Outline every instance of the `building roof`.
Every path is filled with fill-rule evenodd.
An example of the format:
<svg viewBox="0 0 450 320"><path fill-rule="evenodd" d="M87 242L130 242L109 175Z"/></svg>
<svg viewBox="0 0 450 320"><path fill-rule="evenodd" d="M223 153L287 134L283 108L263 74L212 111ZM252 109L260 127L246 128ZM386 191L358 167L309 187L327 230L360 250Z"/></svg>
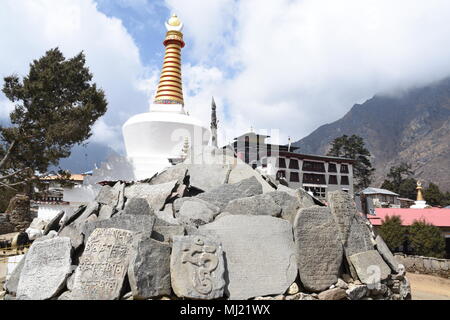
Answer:
<svg viewBox="0 0 450 320"><path fill-rule="evenodd" d="M86 174L71 174L69 180L76 181L83 181ZM52 175L50 176L43 177L39 180L49 181L50 180L56 180L61 179L61 176L56 175Z"/></svg>
<svg viewBox="0 0 450 320"><path fill-rule="evenodd" d="M384 219L389 216L400 216L402 221L402 225L406 226L410 226L417 220L424 220L429 223L439 227L450 227L450 210L441 208L412 209L408 208L375 208L375 216L369 214L367 217L372 224L372 225L377 226L381 225Z"/></svg>
<svg viewBox="0 0 450 320"><path fill-rule="evenodd" d="M366 195L375 194L382 194L387 195L398 196L398 194L385 189L375 188L371 187L365 188L367 189L362 190L362 193Z"/></svg>

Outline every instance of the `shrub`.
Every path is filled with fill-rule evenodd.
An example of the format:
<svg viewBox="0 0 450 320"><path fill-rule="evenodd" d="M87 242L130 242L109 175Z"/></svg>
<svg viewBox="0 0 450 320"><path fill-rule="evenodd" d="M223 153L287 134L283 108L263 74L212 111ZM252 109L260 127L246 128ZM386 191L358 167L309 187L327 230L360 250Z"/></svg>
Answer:
<svg viewBox="0 0 450 320"><path fill-rule="evenodd" d="M445 240L439 228L423 220L421 221L415 221L409 228L409 232L408 239L410 244L413 249L415 254L423 256L441 258L445 257Z"/></svg>
<svg viewBox="0 0 450 320"><path fill-rule="evenodd" d="M383 220L382 224L379 228L378 233L384 240L387 245L391 251L395 251L398 248L404 243L405 239L406 232L406 228L402 226L402 222L400 216L388 216Z"/></svg>

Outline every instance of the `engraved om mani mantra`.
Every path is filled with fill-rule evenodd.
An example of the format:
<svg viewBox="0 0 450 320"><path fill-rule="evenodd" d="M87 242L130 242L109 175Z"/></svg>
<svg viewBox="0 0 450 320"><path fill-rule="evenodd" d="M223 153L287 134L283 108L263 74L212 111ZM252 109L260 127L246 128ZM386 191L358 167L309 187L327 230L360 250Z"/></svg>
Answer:
<svg viewBox="0 0 450 320"><path fill-rule="evenodd" d="M184 245L183 250L182 262L183 264L188 262L198 268L194 268L194 277L193 281L194 289L199 293L205 295L209 294L213 288L213 282L211 278L211 274L217 267L219 262L218 258L215 254L216 250L214 246L206 246L201 238L195 238L194 243Z"/></svg>

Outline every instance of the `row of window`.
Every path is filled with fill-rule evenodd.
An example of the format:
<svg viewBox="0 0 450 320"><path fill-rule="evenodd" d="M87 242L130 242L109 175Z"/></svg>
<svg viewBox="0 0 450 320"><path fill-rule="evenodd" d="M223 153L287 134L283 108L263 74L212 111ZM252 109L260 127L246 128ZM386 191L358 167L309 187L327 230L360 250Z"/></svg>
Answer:
<svg viewBox="0 0 450 320"><path fill-rule="evenodd" d="M319 184L326 185L326 175L303 173L303 184L307 183L314 184ZM299 176L299 172L290 172L289 182L300 182ZM328 179L328 185L338 185L338 180L336 175L330 175ZM340 183L342 185L349 185L349 176L341 176ZM282 170L279 170L276 175L276 178L279 179L282 177L286 179L286 171Z"/></svg>
<svg viewBox="0 0 450 320"><path fill-rule="evenodd" d="M325 163L321 162L303 161L302 169L303 171L322 172L326 172L325 167ZM299 170L299 161L295 159L290 159L289 164L289 169ZM286 158L278 158L276 166L279 168L287 168L286 163ZM328 163L328 172L337 172L337 168L335 163ZM340 173L349 173L348 165L344 164L341 164L340 169Z"/></svg>

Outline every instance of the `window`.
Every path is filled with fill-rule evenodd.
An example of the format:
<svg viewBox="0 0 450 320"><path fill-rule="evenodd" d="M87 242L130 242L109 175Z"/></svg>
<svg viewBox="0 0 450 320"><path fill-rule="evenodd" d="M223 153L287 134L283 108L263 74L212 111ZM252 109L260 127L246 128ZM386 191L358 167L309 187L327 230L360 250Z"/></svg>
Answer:
<svg viewBox="0 0 450 320"><path fill-rule="evenodd" d="M299 169L299 165L298 160L294 159L290 159L289 164L289 169L294 169L298 170Z"/></svg>
<svg viewBox="0 0 450 320"><path fill-rule="evenodd" d="M326 194L326 189L321 187L309 187L307 186L303 188L308 192L312 192L315 197L321 198L325 198Z"/></svg>
<svg viewBox="0 0 450 320"><path fill-rule="evenodd" d="M268 162L267 158L262 158L261 160L261 164L262 168L267 168L267 164Z"/></svg>
<svg viewBox="0 0 450 320"><path fill-rule="evenodd" d="M305 173L304 175L303 173L303 183L322 184L326 184L325 177L325 175L315 174L309 174Z"/></svg>
<svg viewBox="0 0 450 320"><path fill-rule="evenodd" d="M299 182L299 173L295 172L291 172L290 175L290 182Z"/></svg>
<svg viewBox="0 0 450 320"><path fill-rule="evenodd" d="M328 184L332 185L336 185L338 184L337 180L337 176L335 175L330 175L329 178Z"/></svg>
<svg viewBox="0 0 450 320"><path fill-rule="evenodd" d="M286 176L286 172L283 170L279 170L276 174L276 179L279 180L281 178L285 178Z"/></svg>
<svg viewBox="0 0 450 320"><path fill-rule="evenodd" d="M343 173L349 173L348 169L348 165L342 164L341 163L340 172Z"/></svg>
<svg viewBox="0 0 450 320"><path fill-rule="evenodd" d="M247 136L245 136L245 163L249 163L249 137Z"/></svg>
<svg viewBox="0 0 450 320"><path fill-rule="evenodd" d="M320 162L303 161L303 168L302 166L303 171L324 172L325 172L325 168L324 163Z"/></svg>
<svg viewBox="0 0 450 320"><path fill-rule="evenodd" d="M336 164L332 163L331 162L328 166L328 172L337 172Z"/></svg>
<svg viewBox="0 0 450 320"><path fill-rule="evenodd" d="M286 168L286 159L284 158L278 158L277 161L277 167L280 168Z"/></svg>
<svg viewBox="0 0 450 320"><path fill-rule="evenodd" d="M349 185L349 180L348 176L342 176L341 179L341 185Z"/></svg>

